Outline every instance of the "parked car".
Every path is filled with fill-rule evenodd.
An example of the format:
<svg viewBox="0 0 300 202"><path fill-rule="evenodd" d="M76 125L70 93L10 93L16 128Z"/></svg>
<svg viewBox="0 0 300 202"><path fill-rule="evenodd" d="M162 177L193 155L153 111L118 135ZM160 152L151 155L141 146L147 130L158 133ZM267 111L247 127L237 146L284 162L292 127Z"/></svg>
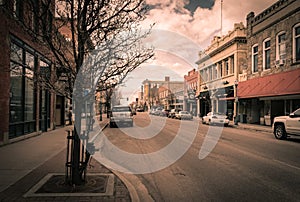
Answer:
<svg viewBox="0 0 300 202"><path fill-rule="evenodd" d="M125 124L130 126L131 128L133 125L133 115L130 107L129 106L117 105L112 108L110 116L110 127L119 126Z"/></svg>
<svg viewBox="0 0 300 202"><path fill-rule="evenodd" d="M272 128L275 138L280 139L286 139L288 135L300 135L300 108L299 108L287 116L279 116L274 118L274 121L272 125Z"/></svg>
<svg viewBox="0 0 300 202"><path fill-rule="evenodd" d="M138 107L136 111L139 112L144 112L144 108L142 107Z"/></svg>
<svg viewBox="0 0 300 202"><path fill-rule="evenodd" d="M222 125L227 126L229 125L229 121L230 121L227 115L222 113L213 112L209 112L206 116L202 117L202 123L205 124L211 125L213 124L217 125L218 124Z"/></svg>
<svg viewBox="0 0 300 202"><path fill-rule="evenodd" d="M176 112L175 116L177 119L184 120L192 120L193 118L193 117L189 112L185 111L181 111L177 113Z"/></svg>
<svg viewBox="0 0 300 202"><path fill-rule="evenodd" d="M160 116L167 117L168 117L170 110L166 109L163 109L160 114Z"/></svg>
<svg viewBox="0 0 300 202"><path fill-rule="evenodd" d="M181 111L183 110L181 109L171 109L171 111L169 113L168 117L171 118L175 118L176 117L176 113L180 112Z"/></svg>

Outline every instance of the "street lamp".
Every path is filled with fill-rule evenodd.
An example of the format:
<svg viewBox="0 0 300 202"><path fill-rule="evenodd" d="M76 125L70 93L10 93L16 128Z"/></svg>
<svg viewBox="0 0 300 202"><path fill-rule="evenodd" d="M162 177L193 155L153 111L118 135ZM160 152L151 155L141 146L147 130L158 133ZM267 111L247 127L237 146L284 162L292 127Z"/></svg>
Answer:
<svg viewBox="0 0 300 202"><path fill-rule="evenodd" d="M238 125L238 113L239 109L238 111L239 105L237 90L238 84L238 80L236 80L234 81L235 89L235 111L234 124L237 125Z"/></svg>

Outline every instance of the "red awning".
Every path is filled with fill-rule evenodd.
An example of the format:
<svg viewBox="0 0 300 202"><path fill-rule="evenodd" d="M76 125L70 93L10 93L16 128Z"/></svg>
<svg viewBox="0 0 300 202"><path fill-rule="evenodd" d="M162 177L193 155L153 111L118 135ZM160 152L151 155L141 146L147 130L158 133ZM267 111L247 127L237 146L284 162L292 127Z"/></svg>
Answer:
<svg viewBox="0 0 300 202"><path fill-rule="evenodd" d="M290 71L280 73L266 76L252 79L243 82L239 82L237 92L239 98L246 98L261 97L274 96L283 95L300 94L300 68L298 68L298 69Z"/></svg>
<svg viewBox="0 0 300 202"><path fill-rule="evenodd" d="M223 98L219 98L219 100L235 100L235 97L221 97Z"/></svg>

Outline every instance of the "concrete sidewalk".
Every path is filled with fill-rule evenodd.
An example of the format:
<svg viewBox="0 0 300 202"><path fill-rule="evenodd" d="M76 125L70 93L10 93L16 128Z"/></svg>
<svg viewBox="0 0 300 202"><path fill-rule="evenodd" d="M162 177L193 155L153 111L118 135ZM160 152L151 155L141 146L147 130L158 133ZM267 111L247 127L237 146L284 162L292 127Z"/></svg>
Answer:
<svg viewBox="0 0 300 202"><path fill-rule="evenodd" d="M0 158L1 162L0 167L0 201L132 201L136 201L139 199L132 199L131 194L128 190L127 186L118 176L108 169L103 166L98 162L92 159L91 164L92 167L88 167L88 173L103 173L113 175L113 194L108 196L104 195L100 196L45 196L29 197L25 198L24 195L42 179L50 173L65 173L67 135L66 131L72 129L74 126L68 126L48 132L42 133L41 135L0 147ZM108 121L107 116L103 116L103 120L100 124L101 128L107 127Z"/></svg>
<svg viewBox="0 0 300 202"><path fill-rule="evenodd" d="M272 128L272 126L268 126L256 124L250 124L242 123L238 123L238 125L234 125L232 126L239 129L254 130L252 131L266 132L271 134L273 133Z"/></svg>
<svg viewBox="0 0 300 202"><path fill-rule="evenodd" d="M240 129L243 129L256 131L263 132L273 133L272 128L272 126L261 125L257 124L252 124L242 123L238 122L238 125L234 125L234 122L232 121L231 120L229 126L232 127ZM197 120L201 122L203 120L199 117L193 117Z"/></svg>

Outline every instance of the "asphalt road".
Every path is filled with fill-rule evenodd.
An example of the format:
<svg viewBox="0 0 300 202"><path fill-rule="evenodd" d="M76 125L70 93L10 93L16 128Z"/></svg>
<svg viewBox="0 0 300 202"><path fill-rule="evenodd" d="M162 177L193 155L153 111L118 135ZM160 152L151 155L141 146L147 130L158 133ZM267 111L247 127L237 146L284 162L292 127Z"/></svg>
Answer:
<svg viewBox="0 0 300 202"><path fill-rule="evenodd" d="M161 150L170 145L183 127L184 134L190 134L191 136L179 139L185 147L191 140L192 144L188 149L178 160L165 168L152 172L144 172L144 174L134 174L137 178L147 189L153 200L158 201L300 201L300 138L283 141L276 140L272 134L238 129L231 127L224 128L217 126L211 126L203 125L197 121L183 121L154 116L150 116L146 113L138 113L134 119L134 127L106 128L104 132L109 141L122 150L130 153L141 154L147 154ZM134 163L135 167L134 172L145 171L141 168L164 166L160 158L158 162L152 160L150 166L147 161L138 160ZM207 152L207 156L199 160L199 153L201 149ZM123 158L122 163L123 167L130 163L130 159ZM220 136L216 135L208 140L209 135L221 132ZM180 153L180 145L177 145L175 155ZM210 143L208 147L204 149L205 141ZM162 159L171 158L172 154ZM196 131L193 141L193 133ZM213 132L208 135L208 131Z"/></svg>

